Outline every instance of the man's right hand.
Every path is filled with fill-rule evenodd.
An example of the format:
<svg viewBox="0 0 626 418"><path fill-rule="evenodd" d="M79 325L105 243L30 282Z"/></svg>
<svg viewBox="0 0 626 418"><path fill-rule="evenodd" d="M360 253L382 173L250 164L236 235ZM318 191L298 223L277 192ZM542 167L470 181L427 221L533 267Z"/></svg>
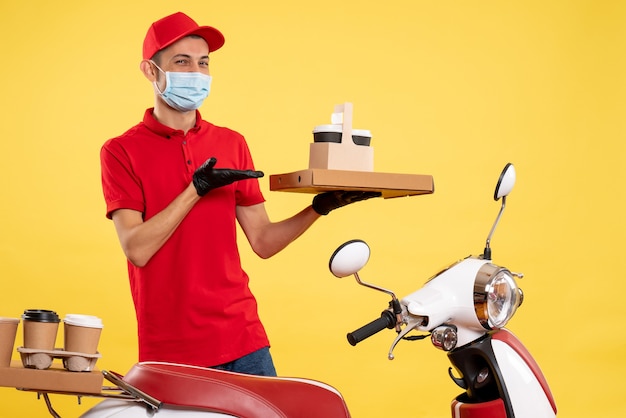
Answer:
<svg viewBox="0 0 626 418"><path fill-rule="evenodd" d="M313 209L320 215L326 215L333 210L356 202L382 196L382 192L366 191L347 191L340 190L336 191L331 191L318 194L314 197L312 204Z"/></svg>
<svg viewBox="0 0 626 418"><path fill-rule="evenodd" d="M263 171L226 169L214 169L217 160L215 157L211 157L196 170L193 175L193 183L199 196L203 196L209 192L210 190L230 184L236 181L255 178L259 178L264 176Z"/></svg>

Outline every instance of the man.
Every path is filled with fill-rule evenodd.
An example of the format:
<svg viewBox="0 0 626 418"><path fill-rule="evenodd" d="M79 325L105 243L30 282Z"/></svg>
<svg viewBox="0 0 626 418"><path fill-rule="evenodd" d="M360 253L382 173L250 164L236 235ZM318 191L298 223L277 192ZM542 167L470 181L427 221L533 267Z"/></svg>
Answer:
<svg viewBox="0 0 626 418"><path fill-rule="evenodd" d="M236 221L240 225L255 253L264 259L273 256L306 231L320 216L346 204L380 195L376 193L350 192L323 193L315 196L311 205L292 217L279 222L271 222L266 211L258 180L264 173L256 171L245 138L237 132L205 122L197 110L210 91L209 55L224 45L224 37L216 28L200 26L188 16L179 12L152 23L145 38L140 69L153 86L155 97L154 108L146 110L143 121L120 136L106 141L101 150L102 182L108 217L113 220L123 250L128 260L129 279L138 323L139 361L164 361L219 368L249 374L276 375L269 349L269 341L257 313L256 301L248 286L248 277L240 265L236 236Z"/></svg>

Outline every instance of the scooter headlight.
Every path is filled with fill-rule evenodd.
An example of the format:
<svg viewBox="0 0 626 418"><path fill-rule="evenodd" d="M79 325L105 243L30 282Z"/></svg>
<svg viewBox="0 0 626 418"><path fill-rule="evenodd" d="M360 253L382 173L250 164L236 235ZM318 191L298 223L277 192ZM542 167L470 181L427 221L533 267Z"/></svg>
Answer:
<svg viewBox="0 0 626 418"><path fill-rule="evenodd" d="M517 308L522 302L522 294L509 270L489 263L481 267L477 274L474 286L474 305L476 314L479 321L484 328L489 330L504 327L508 321L512 318Z"/></svg>

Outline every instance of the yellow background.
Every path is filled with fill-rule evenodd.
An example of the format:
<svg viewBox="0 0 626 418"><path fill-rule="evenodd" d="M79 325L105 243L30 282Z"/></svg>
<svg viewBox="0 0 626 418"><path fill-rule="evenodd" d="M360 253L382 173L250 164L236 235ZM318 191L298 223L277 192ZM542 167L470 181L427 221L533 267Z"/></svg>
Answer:
<svg viewBox="0 0 626 418"><path fill-rule="evenodd" d="M0 142L0 316L18 317L26 308L55 309L59 314L86 313L101 316L105 324L98 367L124 373L136 360L136 331L124 260L111 222L105 219L99 172L99 150L103 142L137 123L152 102L152 88L139 72L142 39L151 21L180 10L223 31L228 41L211 59L213 91L201 110L206 120L238 130L247 137L258 168L267 174L261 182L271 218L279 221L309 204L311 195L269 192L269 175L307 168L312 127L328 122L335 103L354 103L354 127L372 130L376 171L433 174L436 186L435 195L367 202L331 213L282 253L267 261L256 258L242 239L242 261L252 280L280 375L316 378L342 391L354 417L449 417L449 401L461 391L447 377L448 359L428 342L400 343L393 363L385 358L394 334L389 331L351 348L344 335L377 316L387 303L386 296L357 286L352 279L336 280L327 270L327 260L337 246L352 237L367 240L373 255L360 278L394 290L400 297L413 291L441 267L466 255L479 253L499 207L492 199L493 187L505 162L515 163L519 179L493 241L494 261L527 275L521 282L527 299L509 326L525 343L543 369L563 417L624 417L625 336L624 221L626 74L626 3L619 1L440 1L424 0L291 2L287 1L3 1L0 6L2 138ZM47 417L46 405L33 394L0 387L0 417ZM78 416L97 400L53 396L53 403L61 416Z"/></svg>

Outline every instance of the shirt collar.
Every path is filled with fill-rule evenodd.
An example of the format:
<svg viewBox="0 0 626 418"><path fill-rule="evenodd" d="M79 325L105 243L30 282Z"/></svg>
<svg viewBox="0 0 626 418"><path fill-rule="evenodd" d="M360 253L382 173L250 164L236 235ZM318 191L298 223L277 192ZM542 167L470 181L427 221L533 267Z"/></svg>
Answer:
<svg viewBox="0 0 626 418"><path fill-rule="evenodd" d="M153 132L161 136L168 138L172 136L184 136L183 132L182 130L174 129L161 123L155 119L153 114L154 108L150 108L145 111L143 121L147 128ZM200 112L196 109L196 121L194 127L189 130L189 132L193 132L195 133L199 131L201 127L201 117Z"/></svg>

